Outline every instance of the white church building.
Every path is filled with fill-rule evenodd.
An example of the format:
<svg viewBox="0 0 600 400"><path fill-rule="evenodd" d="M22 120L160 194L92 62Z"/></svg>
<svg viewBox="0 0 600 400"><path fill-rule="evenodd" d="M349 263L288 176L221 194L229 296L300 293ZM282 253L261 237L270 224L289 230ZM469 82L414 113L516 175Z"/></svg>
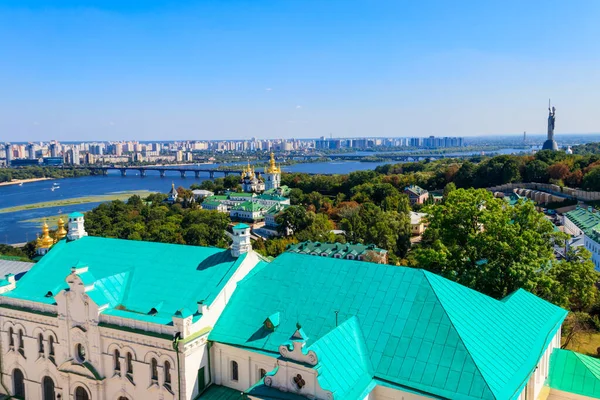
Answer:
<svg viewBox="0 0 600 400"><path fill-rule="evenodd" d="M18 281L8 274L0 283L0 392L17 398L34 399L104 400L161 399L185 400L206 399L348 399L353 400L480 399L501 400L550 399L559 392L564 399L594 398L597 386L592 373L581 379L585 383L572 388L565 377L582 372L579 354L560 350L561 326L567 312L523 290L498 301L424 270L287 252L269 261L252 250L249 225L239 224L233 228L231 249L154 243L86 236L82 215L70 216L68 234L50 247L38 263Z"/></svg>

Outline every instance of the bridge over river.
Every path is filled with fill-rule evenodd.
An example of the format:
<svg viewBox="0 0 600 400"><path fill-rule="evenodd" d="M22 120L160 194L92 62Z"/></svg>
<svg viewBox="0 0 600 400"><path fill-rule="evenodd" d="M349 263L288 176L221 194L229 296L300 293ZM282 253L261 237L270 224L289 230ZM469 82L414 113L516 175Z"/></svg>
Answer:
<svg viewBox="0 0 600 400"><path fill-rule="evenodd" d="M127 176L127 171L135 171L139 173L139 176L144 177L146 176L147 171L157 171L160 173L160 177L165 177L167 172L179 172L182 178L185 178L188 173L194 173L195 178L199 178L201 173L208 174L210 179L214 179L215 174L222 174L226 176L233 174L241 175L242 170L223 170L212 168L205 168L193 166L176 166L171 167L167 166L129 166L125 167L121 166L88 166L90 167L82 167L90 170L97 175L108 175L108 170L119 170L122 176Z"/></svg>

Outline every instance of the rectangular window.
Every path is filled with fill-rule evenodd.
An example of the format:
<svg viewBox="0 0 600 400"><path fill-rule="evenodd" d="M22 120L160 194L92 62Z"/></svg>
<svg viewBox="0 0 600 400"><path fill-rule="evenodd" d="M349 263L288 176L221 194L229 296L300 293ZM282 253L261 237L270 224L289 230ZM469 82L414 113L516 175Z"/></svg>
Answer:
<svg viewBox="0 0 600 400"><path fill-rule="evenodd" d="M205 382L205 368L203 367L198 370L198 393L200 393L204 390L206 385Z"/></svg>

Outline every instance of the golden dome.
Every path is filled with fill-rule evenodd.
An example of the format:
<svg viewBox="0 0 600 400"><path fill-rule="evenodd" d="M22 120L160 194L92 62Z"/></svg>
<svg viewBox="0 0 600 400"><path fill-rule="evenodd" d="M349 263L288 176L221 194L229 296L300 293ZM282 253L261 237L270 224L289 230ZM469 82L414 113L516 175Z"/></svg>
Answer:
<svg viewBox="0 0 600 400"><path fill-rule="evenodd" d="M270 162L265 172L268 173L281 173L281 171L280 167L277 166L275 162L274 154L272 151L270 154Z"/></svg>
<svg viewBox="0 0 600 400"><path fill-rule="evenodd" d="M49 249L55 243L54 238L50 237L48 225L45 221L42 227L42 236L37 239L36 242L37 248L44 248Z"/></svg>
<svg viewBox="0 0 600 400"><path fill-rule="evenodd" d="M64 222L62 218L59 218L57 225L56 237L58 241L59 240L63 239L67 234L67 232L64 227Z"/></svg>

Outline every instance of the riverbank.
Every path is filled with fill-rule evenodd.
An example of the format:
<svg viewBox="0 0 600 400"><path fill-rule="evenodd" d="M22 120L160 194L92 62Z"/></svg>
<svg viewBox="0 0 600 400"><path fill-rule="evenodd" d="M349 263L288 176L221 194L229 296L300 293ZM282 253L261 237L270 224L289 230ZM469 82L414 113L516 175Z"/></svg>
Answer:
<svg viewBox="0 0 600 400"><path fill-rule="evenodd" d="M7 213L53 207L77 205L91 203L98 203L116 200L125 201L134 195L145 196L153 192L145 190L141 190L139 191L133 191L123 192L105 195L88 196L66 199L28 204L4 208L0 209L0 214Z"/></svg>
<svg viewBox="0 0 600 400"><path fill-rule="evenodd" d="M50 180L56 179L57 178L53 178L43 177L45 178L41 178L21 179L16 179L9 182L1 182L0 185L1 186L20 185L18 184L24 183L22 184L28 183L41 181Z"/></svg>

